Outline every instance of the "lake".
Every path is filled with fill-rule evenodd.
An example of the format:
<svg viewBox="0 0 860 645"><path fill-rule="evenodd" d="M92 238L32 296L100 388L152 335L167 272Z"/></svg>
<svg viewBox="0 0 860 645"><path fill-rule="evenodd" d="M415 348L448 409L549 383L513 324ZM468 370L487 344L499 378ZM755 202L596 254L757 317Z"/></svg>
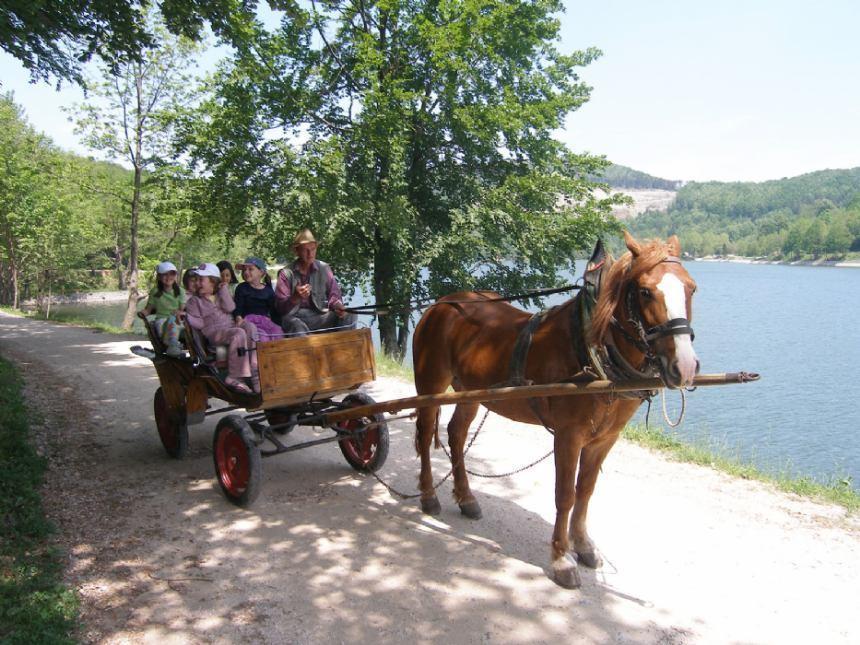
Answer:
<svg viewBox="0 0 860 645"><path fill-rule="evenodd" d="M753 463L767 472L812 476L826 482L833 476L850 477L854 488L860 490L860 420L855 406L860 399L860 269L766 265L720 262L687 262L685 266L700 286L694 301L695 347L704 373L748 371L762 374L761 382L701 389L688 394L684 424L675 431L679 439L705 443L715 449ZM125 303L103 305L67 305L56 308L117 325L121 322ZM663 424L659 398L652 405L650 424ZM678 411L678 392L667 392L670 418ZM547 306L563 301L563 296L553 296ZM644 405L636 419L644 421ZM364 298L357 297L351 303L364 303Z"/></svg>

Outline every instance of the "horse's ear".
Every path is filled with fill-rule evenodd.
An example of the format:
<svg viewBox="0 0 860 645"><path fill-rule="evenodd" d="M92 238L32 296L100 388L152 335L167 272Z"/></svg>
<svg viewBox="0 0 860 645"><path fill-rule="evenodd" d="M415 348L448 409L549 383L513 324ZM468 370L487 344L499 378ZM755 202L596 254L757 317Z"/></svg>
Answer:
<svg viewBox="0 0 860 645"><path fill-rule="evenodd" d="M626 230L624 230L624 236L626 245L628 249L632 254L635 257L639 255L641 251L641 246L630 233Z"/></svg>
<svg viewBox="0 0 860 645"><path fill-rule="evenodd" d="M680 257L681 253L681 247L679 239L677 235L673 235L667 239L667 244L672 255L676 257Z"/></svg>

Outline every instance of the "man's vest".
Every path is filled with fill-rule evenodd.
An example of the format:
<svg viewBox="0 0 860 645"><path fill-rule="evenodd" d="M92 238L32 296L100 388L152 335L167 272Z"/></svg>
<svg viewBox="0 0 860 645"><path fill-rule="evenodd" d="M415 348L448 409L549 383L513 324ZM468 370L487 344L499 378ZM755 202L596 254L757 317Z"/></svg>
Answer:
<svg viewBox="0 0 860 645"><path fill-rule="evenodd" d="M311 307L320 313L324 313L328 311L327 277L330 272L329 265L323 261L315 260L309 276L309 283L311 286L311 294L310 301ZM291 293L295 293L297 287L301 284L300 279L300 274L289 267L284 267L282 272L290 285Z"/></svg>

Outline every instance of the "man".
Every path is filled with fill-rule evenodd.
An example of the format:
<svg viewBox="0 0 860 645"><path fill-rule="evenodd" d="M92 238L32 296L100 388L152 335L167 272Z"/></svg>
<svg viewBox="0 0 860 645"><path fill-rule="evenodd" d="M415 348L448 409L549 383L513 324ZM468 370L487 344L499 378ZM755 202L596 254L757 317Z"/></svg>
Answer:
<svg viewBox="0 0 860 645"><path fill-rule="evenodd" d="M296 261L279 272L275 292L277 308L282 318L282 326L286 334L305 335L311 330L338 328L344 329L355 327L356 316L346 312L341 297L341 290L328 264L316 259L316 255L318 243L309 229L304 229L295 236L291 248L297 257Z"/></svg>

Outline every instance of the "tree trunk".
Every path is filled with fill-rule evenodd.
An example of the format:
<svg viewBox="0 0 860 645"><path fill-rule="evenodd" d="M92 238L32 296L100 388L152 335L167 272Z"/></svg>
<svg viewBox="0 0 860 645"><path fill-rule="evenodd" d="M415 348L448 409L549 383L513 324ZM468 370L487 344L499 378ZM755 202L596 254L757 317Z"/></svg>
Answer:
<svg viewBox="0 0 860 645"><path fill-rule="evenodd" d="M143 100L142 71L136 66L136 96L137 100L135 116L133 165L134 169L134 185L131 209L130 245L128 268L128 301L127 308L122 325L122 329L131 330L137 312L138 290L138 229L143 162L142 155L144 127L144 111Z"/></svg>
<svg viewBox="0 0 860 645"><path fill-rule="evenodd" d="M7 225L6 235L7 251L7 256L9 263L11 281L12 301L13 308L17 309L19 306L19 285L18 274L19 276L16 248L16 241L13 237L12 232Z"/></svg>
<svg viewBox="0 0 860 645"><path fill-rule="evenodd" d="M126 290L126 284L125 273L123 267L123 253L118 233L115 236L115 243L114 264L117 277L118 290Z"/></svg>
<svg viewBox="0 0 860 645"><path fill-rule="evenodd" d="M142 168L137 164L134 169L134 189L131 212L130 241L130 248L127 277L128 295L127 309L122 324L122 329L131 330L137 312L138 292L138 229L140 202L140 191Z"/></svg>
<svg viewBox="0 0 860 645"><path fill-rule="evenodd" d="M375 239L374 276L373 278L374 292L377 302L382 302L402 303L408 307L409 294L403 294L395 286L395 274L392 260L394 251L390 241L384 239L377 228ZM410 315L408 311L404 313L394 309L389 313L379 314L378 320L381 348L385 355L402 362L406 352L409 330L408 326Z"/></svg>

